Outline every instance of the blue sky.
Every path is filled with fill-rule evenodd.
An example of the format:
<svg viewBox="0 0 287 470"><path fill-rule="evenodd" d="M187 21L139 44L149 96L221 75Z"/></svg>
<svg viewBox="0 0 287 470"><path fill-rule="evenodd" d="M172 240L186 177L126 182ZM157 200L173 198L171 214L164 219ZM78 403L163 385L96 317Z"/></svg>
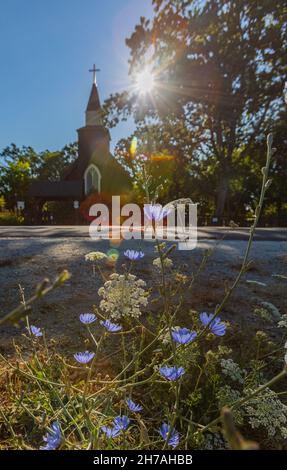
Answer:
<svg viewBox="0 0 287 470"><path fill-rule="evenodd" d="M98 83L102 102L111 93L123 90L128 84L128 61L129 51L125 44L125 38L129 36L141 16L151 16L152 12L151 0L1 0L0 29L0 150L12 142L19 146L31 145L38 151L59 149L67 143L77 140L76 129L84 125L84 113L90 91L92 75L87 72L95 62L101 71L98 75ZM122 137L130 134L132 123L120 125L111 132L113 145Z"/></svg>

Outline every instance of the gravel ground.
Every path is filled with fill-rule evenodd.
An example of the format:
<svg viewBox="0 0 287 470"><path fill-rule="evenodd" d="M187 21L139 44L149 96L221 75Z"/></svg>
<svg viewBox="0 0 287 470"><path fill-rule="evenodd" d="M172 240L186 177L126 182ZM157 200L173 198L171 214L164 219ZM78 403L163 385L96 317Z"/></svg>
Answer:
<svg viewBox="0 0 287 470"><path fill-rule="evenodd" d="M83 259L87 252L97 250L107 252L110 248L117 249L120 255L117 264L118 271L125 262L123 251L128 248L139 248L138 242L122 242L117 245L112 245L107 241L95 242L88 238L1 238L0 243L0 316L4 315L17 305L20 299L19 284L24 288L26 299L33 293L36 285L44 278L54 279L63 269L68 269L72 275L71 279L61 288L35 304L31 316L31 321L45 329L48 340L54 339L63 351L83 344L84 333L79 327L78 315L82 312L91 311L92 306L98 302L97 292L102 283L100 276L92 277L92 267ZM287 313L287 302L285 293L287 286L287 280L276 278L272 274L287 275L287 242L258 241L254 243L251 254L253 262L240 287L226 306L222 317L240 324L242 320L255 327L261 327L260 321L252 311L262 301L272 302L282 314ZM216 248L204 271L198 278L192 291L186 293L185 308L212 311L221 300L225 288L234 278L240 266L246 245L245 241L222 241ZM176 267L190 278L193 271L199 264L205 250L216 245L214 240L200 241L195 251L174 251L171 256ZM150 287L157 282L157 275L151 261L156 257L153 243L141 241L141 247L146 253L145 258L135 265L134 273L144 279ZM0 351L12 354L13 340L20 341L25 328L23 324L18 328L10 325L0 328ZM248 280L258 281L268 286L263 286L245 282ZM111 270L107 268L105 274L109 274Z"/></svg>

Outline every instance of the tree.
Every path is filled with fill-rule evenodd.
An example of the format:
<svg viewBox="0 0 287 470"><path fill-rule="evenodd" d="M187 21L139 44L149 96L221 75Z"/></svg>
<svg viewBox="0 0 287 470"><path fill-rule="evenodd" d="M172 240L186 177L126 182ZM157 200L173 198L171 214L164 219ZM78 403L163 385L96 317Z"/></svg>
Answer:
<svg viewBox="0 0 287 470"><path fill-rule="evenodd" d="M174 121L170 124L166 121L164 127L154 124L139 126L133 135L128 139L122 139L115 148L115 156L120 163L132 177L136 191L140 201L147 198L146 192L148 179L148 187L149 197L154 200L159 196L162 202L166 202L184 196L185 189L191 185L191 178L192 168L190 160L191 148L191 142L186 145L188 141L185 135L188 131L179 120L176 124ZM177 140L174 139L173 133L177 125Z"/></svg>
<svg viewBox="0 0 287 470"><path fill-rule="evenodd" d="M155 15L152 21L142 18L131 37L126 41L130 51L130 73L133 78L148 66L156 80L156 87L148 98L143 99L133 90L111 96L106 105L112 126L132 113L137 122L145 123L151 119L159 125L165 125L166 119L170 122L180 120L189 131L186 135L188 140L192 134L193 153L189 157L216 163L215 175L216 195L216 216L222 217L232 182L236 176L238 160L243 159L255 143L262 141L262 137L273 127L272 122L276 121L283 108L283 94L284 84L287 79L287 57L285 53L287 45L287 0L236 0L153 0Z"/></svg>
<svg viewBox="0 0 287 470"><path fill-rule="evenodd" d="M16 206L18 200L25 200L28 188L31 181L37 174L37 169L40 161L39 157L31 147L26 147L18 148L15 144L11 144L2 151L0 155L0 194L4 197L7 208L13 211Z"/></svg>
<svg viewBox="0 0 287 470"><path fill-rule="evenodd" d="M77 143L73 143L65 146L62 150L58 151L51 152L47 150L41 153L40 156L41 163L38 170L38 178L42 180L55 181L59 181L63 176L68 169L70 165L74 162L77 157L78 153L78 147Z"/></svg>
<svg viewBox="0 0 287 470"><path fill-rule="evenodd" d="M36 153L32 147L26 147L18 148L14 143L7 147L0 153L0 196L4 197L6 205L9 210L14 210L18 200L28 201L28 189L33 180L39 179L53 181L59 181L61 177L77 157L77 144L73 143L65 146L61 151L51 152L47 150L41 153Z"/></svg>

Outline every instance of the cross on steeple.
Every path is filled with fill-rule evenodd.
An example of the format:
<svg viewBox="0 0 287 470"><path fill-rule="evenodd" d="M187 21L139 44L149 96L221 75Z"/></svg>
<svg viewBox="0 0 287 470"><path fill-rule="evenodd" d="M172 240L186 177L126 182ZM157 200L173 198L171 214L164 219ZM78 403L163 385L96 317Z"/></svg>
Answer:
<svg viewBox="0 0 287 470"><path fill-rule="evenodd" d="M96 72L100 72L101 70L95 67L97 66L94 64L92 69L89 70L89 72L93 73L93 82L96 86L97 82L96 77Z"/></svg>

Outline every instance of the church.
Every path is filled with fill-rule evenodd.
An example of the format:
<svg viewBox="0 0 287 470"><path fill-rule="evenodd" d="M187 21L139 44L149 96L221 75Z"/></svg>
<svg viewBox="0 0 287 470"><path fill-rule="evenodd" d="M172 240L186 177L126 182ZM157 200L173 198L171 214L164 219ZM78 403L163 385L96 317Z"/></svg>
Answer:
<svg viewBox="0 0 287 470"><path fill-rule="evenodd" d="M104 126L102 117L103 113L100 101L98 88L96 78L96 67L94 66L92 70L93 74L93 81L89 99L85 115L85 126L78 130L78 156L74 163L66 169L60 181L53 182L49 181L37 181L32 184L29 190L29 196L33 198L35 211L38 219L43 207L46 202L53 201L66 201L69 205L75 209L80 209L80 214L87 219L89 206L96 202L102 202L109 205L113 195L127 197L132 188L130 177L110 152L110 143L111 139L109 130Z"/></svg>

